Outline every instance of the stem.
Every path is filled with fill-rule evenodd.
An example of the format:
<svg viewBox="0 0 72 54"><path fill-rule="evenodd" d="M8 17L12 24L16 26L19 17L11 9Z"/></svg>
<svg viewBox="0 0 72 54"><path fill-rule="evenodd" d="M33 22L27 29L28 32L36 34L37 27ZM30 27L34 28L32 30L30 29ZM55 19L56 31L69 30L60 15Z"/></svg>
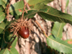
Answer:
<svg viewBox="0 0 72 54"><path fill-rule="evenodd" d="M25 9L27 4L26 0L23 0L24 4L24 6L22 16L22 20L24 18L25 21L24 12L25 10L27 14L27 11Z"/></svg>
<svg viewBox="0 0 72 54"><path fill-rule="evenodd" d="M7 21L9 21L9 8L11 4L11 1L13 0L10 0L10 2L7 6L6 8L6 12L7 16L6 17Z"/></svg>
<svg viewBox="0 0 72 54"><path fill-rule="evenodd" d="M24 13L25 8L25 4L24 0L23 0L24 4L23 13L22 14L22 18L21 18L23 21Z"/></svg>
<svg viewBox="0 0 72 54"><path fill-rule="evenodd" d="M28 4L27 5L27 9L30 10L30 8Z"/></svg>

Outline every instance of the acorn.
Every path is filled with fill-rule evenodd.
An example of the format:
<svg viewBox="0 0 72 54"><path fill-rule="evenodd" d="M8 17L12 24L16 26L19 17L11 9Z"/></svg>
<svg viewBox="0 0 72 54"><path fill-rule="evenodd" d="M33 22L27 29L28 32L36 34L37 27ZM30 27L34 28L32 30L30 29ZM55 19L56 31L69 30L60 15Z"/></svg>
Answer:
<svg viewBox="0 0 72 54"><path fill-rule="evenodd" d="M20 36L24 38L25 39L29 37L29 28L24 26L21 26L21 27L18 32Z"/></svg>

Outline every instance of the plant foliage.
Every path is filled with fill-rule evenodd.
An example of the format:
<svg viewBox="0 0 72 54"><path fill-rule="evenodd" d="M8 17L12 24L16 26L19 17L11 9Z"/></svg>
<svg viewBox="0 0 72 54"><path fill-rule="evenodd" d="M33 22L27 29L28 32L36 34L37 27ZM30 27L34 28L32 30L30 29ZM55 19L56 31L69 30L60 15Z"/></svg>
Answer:
<svg viewBox="0 0 72 54"><path fill-rule="evenodd" d="M31 9L26 11L28 12L26 13L25 11L24 14L25 19L26 17L30 18L34 17L35 14L37 14L43 18L44 19L46 19L54 22L54 25L52 29L52 34L54 34L49 37L47 37L47 42L48 46L49 46L54 49L60 52L65 53L72 53L72 46L65 42L66 41L61 40L62 36L63 26L66 24L64 23L68 23L72 24L72 16L66 13L62 13L62 12L55 9L49 6L47 6L47 2L48 3L52 1L54 0L27 0L27 2L29 5ZM7 46L9 45L6 43L5 44L4 37L6 41L11 42L14 38L11 39L12 33L9 33L7 27L8 29L9 24L14 22L15 21L8 22L6 19L7 14L6 13L6 8L9 3L9 0L0 0L0 47L1 51L0 49L0 54L18 54L17 49L16 51L15 47L17 40L17 36L11 45L11 46L10 50ZM15 4L11 4L9 10L10 14L16 18L14 19L19 19L22 14L24 5L23 0L16 2Z"/></svg>

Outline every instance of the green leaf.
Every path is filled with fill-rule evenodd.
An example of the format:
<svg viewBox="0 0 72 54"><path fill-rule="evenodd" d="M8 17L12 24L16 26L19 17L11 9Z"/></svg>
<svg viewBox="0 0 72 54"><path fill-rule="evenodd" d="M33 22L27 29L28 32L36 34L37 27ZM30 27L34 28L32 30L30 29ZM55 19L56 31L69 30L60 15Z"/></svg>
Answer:
<svg viewBox="0 0 72 54"><path fill-rule="evenodd" d="M0 54L10 54L7 48L5 50L4 48L1 52L0 50Z"/></svg>
<svg viewBox="0 0 72 54"><path fill-rule="evenodd" d="M4 22L2 23L0 23L0 33L2 33L6 25Z"/></svg>
<svg viewBox="0 0 72 54"><path fill-rule="evenodd" d="M29 10L27 14L25 11L24 17L26 17L30 18L34 17L34 15L39 11L35 10Z"/></svg>
<svg viewBox="0 0 72 54"><path fill-rule="evenodd" d="M4 0L0 0L0 5L6 4L2 1Z"/></svg>
<svg viewBox="0 0 72 54"><path fill-rule="evenodd" d="M47 19L48 20L61 22L68 23L72 24L72 16L68 14L64 13L62 13L62 12L55 9L49 6L48 7L39 11L38 13L43 19Z"/></svg>
<svg viewBox="0 0 72 54"><path fill-rule="evenodd" d="M4 20L4 22L0 23L0 30L1 42L1 48L3 48L7 47L7 43L4 42L7 41L5 42L9 42L10 38L9 40L9 33L6 29L6 27L8 24L9 23ZM5 39L5 41L3 40ZM3 37L4 37L4 38L3 39Z"/></svg>
<svg viewBox="0 0 72 54"><path fill-rule="evenodd" d="M1 48L3 49L7 47L7 43L5 43L5 41L7 42L6 38L7 40L7 37L5 38L5 35L3 39L3 35L1 35L2 39L1 40ZM5 40L4 42L4 38Z"/></svg>
<svg viewBox="0 0 72 54"><path fill-rule="evenodd" d="M67 9L69 2L69 0L66 0L66 2L65 13L67 13Z"/></svg>
<svg viewBox="0 0 72 54"><path fill-rule="evenodd" d="M47 6L42 3L39 3L35 5L34 8L34 9L38 10L47 8L49 6Z"/></svg>
<svg viewBox="0 0 72 54"><path fill-rule="evenodd" d="M35 10L28 10L27 13L25 11L24 15L25 19L26 17L30 18L34 17L34 15L39 11ZM17 17L17 19L19 18L21 17Z"/></svg>
<svg viewBox="0 0 72 54"><path fill-rule="evenodd" d="M19 9L23 9L24 5L23 1L19 1L15 3L16 4L11 5L10 10L11 14L14 14L12 15L16 14L18 15L22 12L19 12Z"/></svg>
<svg viewBox="0 0 72 54"><path fill-rule="evenodd" d="M47 4L55 0L46 0L41 3Z"/></svg>
<svg viewBox="0 0 72 54"><path fill-rule="evenodd" d="M5 8L6 7L7 1L8 0L0 0L0 5L4 6L2 7Z"/></svg>
<svg viewBox="0 0 72 54"><path fill-rule="evenodd" d="M11 46L10 50L10 54L19 54L15 48L17 41L18 38L16 37Z"/></svg>
<svg viewBox="0 0 72 54"><path fill-rule="evenodd" d="M48 3L54 0L27 0L28 4L31 5L35 5L39 3Z"/></svg>
<svg viewBox="0 0 72 54"><path fill-rule="evenodd" d="M0 24L0 33L2 33L2 32L9 23L10 22L4 21L1 23Z"/></svg>
<svg viewBox="0 0 72 54"><path fill-rule="evenodd" d="M6 45L6 44L3 39L3 34L0 34L1 39L0 42L0 48L3 49Z"/></svg>
<svg viewBox="0 0 72 54"><path fill-rule="evenodd" d="M1 6L0 8L0 12L4 11L3 10Z"/></svg>
<svg viewBox="0 0 72 54"><path fill-rule="evenodd" d="M48 46L49 46L54 49L60 52L67 53L68 53L72 54L72 45L67 44L66 42L61 40L62 39L55 37L57 38L54 38L51 36L47 38L47 42Z"/></svg>
<svg viewBox="0 0 72 54"><path fill-rule="evenodd" d="M11 46L12 48L16 46L16 43L18 38L16 37Z"/></svg>
<svg viewBox="0 0 72 54"><path fill-rule="evenodd" d="M5 18L5 14L2 12L0 12L0 24Z"/></svg>
<svg viewBox="0 0 72 54"><path fill-rule="evenodd" d="M66 24L64 23L54 22L54 25L52 30L52 34L57 37L62 38L63 26Z"/></svg>
<svg viewBox="0 0 72 54"><path fill-rule="evenodd" d="M11 4L10 11L11 14L16 16L17 14L17 16L21 15L24 7L24 5L23 1L20 1L16 3L12 5ZM25 17L29 17L29 18L34 16L35 14L36 12L37 14L37 10L28 10L28 13L25 13ZM21 11L22 12L19 11L20 9ZM34 13L33 14L33 12L34 12Z"/></svg>
<svg viewBox="0 0 72 54"><path fill-rule="evenodd" d="M10 49L10 54L19 54L15 48L14 47Z"/></svg>
<svg viewBox="0 0 72 54"><path fill-rule="evenodd" d="M66 8L68 6L69 2L69 0L66 0Z"/></svg>
<svg viewBox="0 0 72 54"><path fill-rule="evenodd" d="M18 11L20 10L17 10L15 11L17 15L21 15L23 13ZM23 10L22 9L22 11L23 11Z"/></svg>
<svg viewBox="0 0 72 54"><path fill-rule="evenodd" d="M8 0L1 0L6 4Z"/></svg>

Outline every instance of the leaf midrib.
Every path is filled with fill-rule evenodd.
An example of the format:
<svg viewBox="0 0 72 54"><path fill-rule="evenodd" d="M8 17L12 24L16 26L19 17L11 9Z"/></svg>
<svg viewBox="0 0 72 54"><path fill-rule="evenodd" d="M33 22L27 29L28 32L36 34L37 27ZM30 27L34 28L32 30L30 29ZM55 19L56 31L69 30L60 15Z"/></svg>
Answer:
<svg viewBox="0 0 72 54"><path fill-rule="evenodd" d="M58 34L59 35L62 24L61 24L58 31L57 36L58 38Z"/></svg>
<svg viewBox="0 0 72 54"><path fill-rule="evenodd" d="M72 48L60 43L48 37L46 37L54 41L55 42L56 42L62 45L71 49L72 49Z"/></svg>
<svg viewBox="0 0 72 54"><path fill-rule="evenodd" d="M2 54L4 54L7 49L5 49L4 53Z"/></svg>
<svg viewBox="0 0 72 54"><path fill-rule="evenodd" d="M55 15L48 13L41 11L39 11L47 14L48 14L52 16L57 17L60 19L64 19L70 21L71 23L71 21L65 18L61 17L59 17Z"/></svg>

